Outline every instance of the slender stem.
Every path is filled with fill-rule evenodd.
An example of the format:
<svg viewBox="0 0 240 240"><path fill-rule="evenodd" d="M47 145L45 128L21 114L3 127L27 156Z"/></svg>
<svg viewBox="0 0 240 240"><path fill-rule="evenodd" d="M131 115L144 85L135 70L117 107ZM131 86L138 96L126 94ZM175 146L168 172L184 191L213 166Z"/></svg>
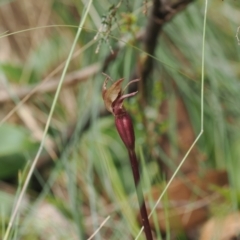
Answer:
<svg viewBox="0 0 240 240"><path fill-rule="evenodd" d="M140 209L142 225L143 225L146 237L147 240L153 240L152 234L149 222L144 198L141 185L140 178L139 170L138 165L138 161L135 152L135 150L130 150L128 151L132 169L137 195L138 200Z"/></svg>
<svg viewBox="0 0 240 240"><path fill-rule="evenodd" d="M203 29L202 46L202 62L201 79L201 131L204 131L204 86L205 68L205 50L206 26L207 16L208 4L208 0L206 0L205 3L204 20L203 25Z"/></svg>

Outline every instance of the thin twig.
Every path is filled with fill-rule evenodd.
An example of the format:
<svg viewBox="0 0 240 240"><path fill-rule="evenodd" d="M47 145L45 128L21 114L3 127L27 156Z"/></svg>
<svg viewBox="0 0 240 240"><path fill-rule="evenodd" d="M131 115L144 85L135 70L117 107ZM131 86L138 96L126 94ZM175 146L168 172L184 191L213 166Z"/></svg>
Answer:
<svg viewBox="0 0 240 240"><path fill-rule="evenodd" d="M4 103L11 100L16 97L17 98L21 99L23 98L33 91L34 91L34 94L39 94L51 92L55 92L59 83L59 78L53 78L41 83L36 86L25 87L21 87L16 89L15 90L11 89L11 95L9 95L7 91L3 89L0 90L0 103ZM77 71L72 72L66 75L63 85L64 86L70 86L86 80L90 77L98 72L100 68L100 64L96 63L85 68ZM35 91L33 90L36 89Z"/></svg>
<svg viewBox="0 0 240 240"><path fill-rule="evenodd" d="M62 69L66 63L64 60L57 68L56 68L44 79L43 79L41 83L34 88L33 88L31 92L30 92L14 107L0 122L0 126L6 121L30 98L37 90L40 86L41 85L50 80L51 78L52 77ZM94 41L90 41L80 49L73 54L71 60L76 57L83 52L94 43Z"/></svg>
<svg viewBox="0 0 240 240"><path fill-rule="evenodd" d="M200 131L198 135L188 150L180 163L177 168L174 172L168 183L159 197L150 214L149 213L149 217L151 216L157 207L157 206L160 202L162 198L166 192L182 166L187 158L189 154L200 138L203 134L204 130L204 81L205 67L204 69L205 63L205 47L206 27L207 14L208 4L208 0L205 0L205 9L203 27L203 31L202 44L203 42L202 49L202 61L201 80L201 118ZM143 227L135 239L136 240L138 239L140 235L143 230Z"/></svg>
<svg viewBox="0 0 240 240"><path fill-rule="evenodd" d="M99 231L110 218L110 216L108 216L101 224L97 230L96 228L96 231L86 240L90 240L93 239L93 238Z"/></svg>
<svg viewBox="0 0 240 240"><path fill-rule="evenodd" d="M173 3L169 3L169 1L159 0L153 0L153 6L152 6L149 18L144 35L143 42L143 50L147 53L142 62L139 70L135 71L139 73L137 77L141 78L140 87L141 98L143 105L147 99L147 90L146 86L148 78L153 68L153 63L154 59L149 55L153 56L158 43L158 38L161 31L164 25L168 22L181 11L190 3L195 0L180 0Z"/></svg>

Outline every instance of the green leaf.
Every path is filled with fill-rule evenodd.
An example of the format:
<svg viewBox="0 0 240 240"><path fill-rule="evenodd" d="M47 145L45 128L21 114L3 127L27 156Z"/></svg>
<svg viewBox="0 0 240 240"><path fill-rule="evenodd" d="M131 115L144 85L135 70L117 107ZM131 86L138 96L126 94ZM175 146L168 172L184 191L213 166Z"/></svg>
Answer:
<svg viewBox="0 0 240 240"><path fill-rule="evenodd" d="M29 134L25 131L25 129L12 125L5 124L0 127L0 157L3 156L16 153L23 152L27 149L28 144L32 143L31 142L29 138Z"/></svg>
<svg viewBox="0 0 240 240"><path fill-rule="evenodd" d="M25 156L29 156L31 152L35 151L35 145L32 141L28 132L23 128L13 125L5 124L0 127L0 179L4 178L9 177L15 174L24 167L26 160Z"/></svg>
<svg viewBox="0 0 240 240"><path fill-rule="evenodd" d="M25 157L18 154L17 154L9 156L1 157L0 158L0 179L3 179L11 177L16 175L18 172L19 171L23 169L26 162Z"/></svg>
<svg viewBox="0 0 240 240"><path fill-rule="evenodd" d="M18 66L15 66L11 64L6 63L2 63L0 67L3 72L7 78L8 79L11 81L18 82L20 77L22 74L22 67Z"/></svg>
<svg viewBox="0 0 240 240"><path fill-rule="evenodd" d="M25 74L24 77L24 81L31 83L32 83L36 82L39 78L35 70L34 72L31 67L30 69L29 67L28 71L27 71L23 69L24 67L20 65L14 65L10 63L1 63L0 68L1 72L5 75L8 80L12 82L19 83L20 80L23 73ZM28 72L28 74L25 73Z"/></svg>

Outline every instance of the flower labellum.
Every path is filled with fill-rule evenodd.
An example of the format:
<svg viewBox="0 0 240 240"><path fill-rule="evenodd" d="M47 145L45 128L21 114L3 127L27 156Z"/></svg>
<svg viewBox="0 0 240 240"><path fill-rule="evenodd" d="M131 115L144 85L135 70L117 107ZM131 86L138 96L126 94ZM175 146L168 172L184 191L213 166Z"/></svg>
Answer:
<svg viewBox="0 0 240 240"><path fill-rule="evenodd" d="M113 84L112 85L109 89L106 88L108 81L111 78L107 77L104 82L102 90L102 96L107 110L113 113L113 109L112 105L115 100L119 98L120 95L121 97L122 91L121 87L122 81L125 79L120 79Z"/></svg>
<svg viewBox="0 0 240 240"><path fill-rule="evenodd" d="M121 85L124 79L125 78L122 78L118 80L114 83L107 89L107 84L109 79L112 79L108 76L109 75L103 74L106 75L106 78L103 85L102 90L102 96L106 107L108 111L109 111L115 115L122 114L123 108L122 104L124 99L135 95L136 93L137 95L137 91L132 93L123 95L123 93L129 85L135 82L139 81L139 79L136 79L129 82L126 87L122 90L122 89Z"/></svg>

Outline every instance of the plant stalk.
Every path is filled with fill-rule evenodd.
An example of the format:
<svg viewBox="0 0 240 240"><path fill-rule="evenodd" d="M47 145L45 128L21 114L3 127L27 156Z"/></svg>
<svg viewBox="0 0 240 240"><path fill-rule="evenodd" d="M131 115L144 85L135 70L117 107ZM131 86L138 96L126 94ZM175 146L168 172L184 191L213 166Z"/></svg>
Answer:
<svg viewBox="0 0 240 240"><path fill-rule="evenodd" d="M141 219L142 225L143 225L146 237L147 240L153 240L152 234L150 226L147 212L144 198L141 184L140 179L139 168L138 162L134 148L133 150L128 150L130 160L133 174L135 184L137 195L138 200L140 209Z"/></svg>

